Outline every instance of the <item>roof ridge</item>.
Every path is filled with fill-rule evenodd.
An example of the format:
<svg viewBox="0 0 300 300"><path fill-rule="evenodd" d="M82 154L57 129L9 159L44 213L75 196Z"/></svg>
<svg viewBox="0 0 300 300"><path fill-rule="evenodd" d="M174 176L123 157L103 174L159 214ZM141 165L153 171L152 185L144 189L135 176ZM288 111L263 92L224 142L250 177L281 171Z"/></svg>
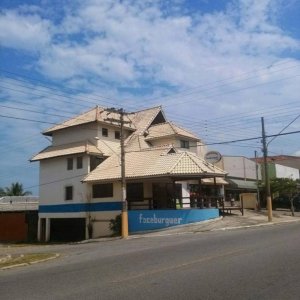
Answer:
<svg viewBox="0 0 300 300"><path fill-rule="evenodd" d="M162 105L158 105L160 106L156 106L149 108L144 109L137 111L131 113L134 114L135 114L149 110L158 109L156 108L162 109Z"/></svg>
<svg viewBox="0 0 300 300"><path fill-rule="evenodd" d="M170 169L169 173L171 173L180 162L180 161L182 158L184 156L188 153L185 152L181 152L183 153L178 153L179 155L179 157L172 167Z"/></svg>
<svg viewBox="0 0 300 300"><path fill-rule="evenodd" d="M224 175L228 173L226 172L222 169L218 167L213 164L208 162L204 159L197 155L193 153L191 153L189 152L188 154L191 159L198 165L198 164L195 160L196 157L197 159L202 161L205 166L206 164L206 166L214 169L215 170L221 171L224 172Z"/></svg>

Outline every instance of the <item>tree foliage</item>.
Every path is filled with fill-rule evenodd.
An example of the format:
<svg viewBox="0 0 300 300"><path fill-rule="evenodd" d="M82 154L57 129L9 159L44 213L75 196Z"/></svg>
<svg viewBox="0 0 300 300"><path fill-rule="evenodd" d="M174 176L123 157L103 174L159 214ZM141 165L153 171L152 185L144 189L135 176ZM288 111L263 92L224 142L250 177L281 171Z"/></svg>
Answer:
<svg viewBox="0 0 300 300"><path fill-rule="evenodd" d="M5 187L4 189L0 188L0 195L5 196L22 196L31 195L31 192L29 191L24 191L23 186L21 183L17 182L13 183L12 183L10 187Z"/></svg>
<svg viewBox="0 0 300 300"><path fill-rule="evenodd" d="M292 197L298 193L299 193L299 187L298 189L299 181L300 180L295 180L288 178L274 178L270 180L270 185L272 194L277 194L281 196Z"/></svg>

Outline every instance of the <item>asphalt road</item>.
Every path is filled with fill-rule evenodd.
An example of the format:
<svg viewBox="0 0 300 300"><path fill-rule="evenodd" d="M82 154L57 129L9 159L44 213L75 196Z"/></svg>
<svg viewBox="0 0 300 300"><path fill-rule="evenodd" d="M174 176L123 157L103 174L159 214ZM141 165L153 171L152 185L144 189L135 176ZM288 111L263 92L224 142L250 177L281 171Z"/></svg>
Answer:
<svg viewBox="0 0 300 300"><path fill-rule="evenodd" d="M141 299L292 299L300 299L300 223L227 231L138 238L126 240L118 240L85 244L48 247L47 251L59 251L63 254L59 259L26 267L17 268L0 272L0 299Z"/></svg>

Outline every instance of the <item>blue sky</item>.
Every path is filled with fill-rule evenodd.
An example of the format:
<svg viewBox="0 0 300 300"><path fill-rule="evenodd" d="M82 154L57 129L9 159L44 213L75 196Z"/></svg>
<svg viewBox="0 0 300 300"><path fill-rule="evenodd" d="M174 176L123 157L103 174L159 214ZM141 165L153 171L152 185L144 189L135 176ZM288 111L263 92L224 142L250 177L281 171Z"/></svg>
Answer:
<svg viewBox="0 0 300 300"><path fill-rule="evenodd" d="M123 107L129 112L161 104L168 118L194 132L208 144L211 150L217 150L226 155L241 155L253 158L255 149L261 155L261 140L226 144L217 143L247 138L259 137L261 133L261 117L264 117L267 134L294 132L300 130L300 83L300 2L295 0L287 1L280 0L186 1L181 0L167 1L125 1L98 0L24 1L2 0L0 6L0 77L0 122L1 126L0 137L0 187L9 186L11 182L19 181L34 194L38 194L38 164L28 162L31 157L50 143L40 133L47 128L96 105ZM278 137L270 142L269 149L270 154L300 155L299 133Z"/></svg>

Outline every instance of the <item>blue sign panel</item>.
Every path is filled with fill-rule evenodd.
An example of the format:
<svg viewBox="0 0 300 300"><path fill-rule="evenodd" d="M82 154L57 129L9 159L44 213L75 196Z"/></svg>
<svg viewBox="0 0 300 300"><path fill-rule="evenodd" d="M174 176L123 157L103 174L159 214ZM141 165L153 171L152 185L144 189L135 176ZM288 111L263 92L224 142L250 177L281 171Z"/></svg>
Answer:
<svg viewBox="0 0 300 300"><path fill-rule="evenodd" d="M129 233L144 231L154 230L166 228L173 226L182 225L212 219L219 217L219 210L214 208L209 209L190 209L168 210L134 210L128 212L129 224Z"/></svg>

